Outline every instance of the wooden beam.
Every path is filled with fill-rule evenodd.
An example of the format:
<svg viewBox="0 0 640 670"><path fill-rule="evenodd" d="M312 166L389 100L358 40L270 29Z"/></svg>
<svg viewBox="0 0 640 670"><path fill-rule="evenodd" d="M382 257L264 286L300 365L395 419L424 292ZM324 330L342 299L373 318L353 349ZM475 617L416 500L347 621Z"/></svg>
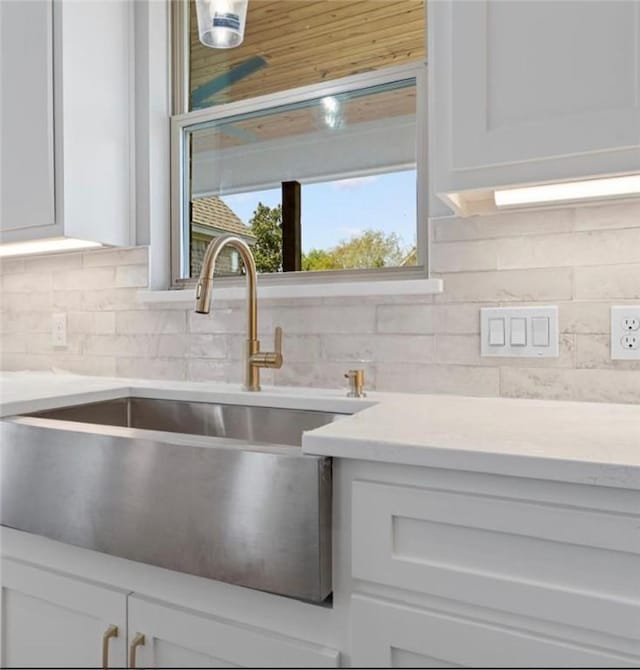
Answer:
<svg viewBox="0 0 640 670"><path fill-rule="evenodd" d="M282 239L283 261L283 272L301 271L301 184L296 181L282 182Z"/></svg>

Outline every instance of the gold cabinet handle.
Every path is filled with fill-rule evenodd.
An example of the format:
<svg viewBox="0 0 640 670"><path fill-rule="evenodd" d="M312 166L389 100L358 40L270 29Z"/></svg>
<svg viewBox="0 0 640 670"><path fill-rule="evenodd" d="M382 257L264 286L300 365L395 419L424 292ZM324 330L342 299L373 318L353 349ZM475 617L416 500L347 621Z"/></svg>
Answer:
<svg viewBox="0 0 640 670"><path fill-rule="evenodd" d="M102 639L102 668L106 670L109 668L109 643L111 638L118 638L118 627L114 625L110 625L103 634Z"/></svg>
<svg viewBox="0 0 640 670"><path fill-rule="evenodd" d="M136 659L136 654L138 646L144 646L146 642L145 635L141 633L137 633L134 637L130 644L129 653L129 668L137 668Z"/></svg>

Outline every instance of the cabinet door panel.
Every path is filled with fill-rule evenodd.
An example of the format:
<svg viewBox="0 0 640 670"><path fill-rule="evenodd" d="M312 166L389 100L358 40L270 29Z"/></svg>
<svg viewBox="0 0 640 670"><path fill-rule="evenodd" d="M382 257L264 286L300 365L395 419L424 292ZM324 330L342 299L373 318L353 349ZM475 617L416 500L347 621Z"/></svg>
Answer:
<svg viewBox="0 0 640 670"><path fill-rule="evenodd" d="M637 659L589 646L583 646L527 631L480 621L383 601L363 596L352 596L352 660L354 667L616 667L636 667Z"/></svg>
<svg viewBox="0 0 640 670"><path fill-rule="evenodd" d="M566 505L542 504L538 501L497 496L466 494L356 480L353 484L352 574L355 578L413 591L604 633L611 636L636 640L640 626L640 584L636 578L640 561L640 537L635 516Z"/></svg>
<svg viewBox="0 0 640 670"><path fill-rule="evenodd" d="M561 1L550 3L528 1L515 3L486 0L478 3L454 3L454 29L461 32L454 36L454 104L457 110L453 149L454 165L459 168L535 159L549 156L610 149L638 144L640 132L640 110L637 97L640 85L637 60L639 3L615 0L602 3L581 3Z"/></svg>
<svg viewBox="0 0 640 670"><path fill-rule="evenodd" d="M102 636L110 625L118 626L119 636L109 641L109 666L124 667L126 658L126 593L11 559L2 559L2 667L49 667L53 668L102 667Z"/></svg>
<svg viewBox="0 0 640 670"><path fill-rule="evenodd" d="M0 2L0 97L2 101L2 113L0 117L0 176L0 231L6 231L27 228L35 228L54 225L53 83L52 20L53 0L35 0L28 2Z"/></svg>
<svg viewBox="0 0 640 670"><path fill-rule="evenodd" d="M153 660L154 667L175 668L229 668L240 667L235 664L212 656L207 654L200 653L173 643L154 637L151 641L152 648L149 651Z"/></svg>
<svg viewBox="0 0 640 670"><path fill-rule="evenodd" d="M145 645L138 648L137 663L142 667L171 668L177 667L337 667L339 655L336 651L236 622L204 614L140 596L134 595L129 597L129 640L139 633L145 634Z"/></svg>

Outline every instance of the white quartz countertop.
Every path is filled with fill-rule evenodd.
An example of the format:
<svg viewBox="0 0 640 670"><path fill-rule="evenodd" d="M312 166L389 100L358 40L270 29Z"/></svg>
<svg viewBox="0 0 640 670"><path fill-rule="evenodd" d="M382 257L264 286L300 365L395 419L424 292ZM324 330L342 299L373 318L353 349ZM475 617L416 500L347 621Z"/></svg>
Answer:
<svg viewBox="0 0 640 670"><path fill-rule="evenodd" d="M237 385L213 383L178 382L100 378L66 374L21 372L3 374L0 380L0 416L9 416L77 403L103 400L132 395L183 400L236 403L355 413L304 435L302 448L306 453L408 465L451 469L606 486L640 489L640 406L608 404L431 395L375 393L363 400L345 398L344 391L292 388L267 388L257 394L244 393Z"/></svg>
<svg viewBox="0 0 640 670"><path fill-rule="evenodd" d="M338 422L321 427L305 435L303 449L309 453L422 466L618 487L640 489L640 405L630 405L433 395L385 394L375 406Z"/></svg>

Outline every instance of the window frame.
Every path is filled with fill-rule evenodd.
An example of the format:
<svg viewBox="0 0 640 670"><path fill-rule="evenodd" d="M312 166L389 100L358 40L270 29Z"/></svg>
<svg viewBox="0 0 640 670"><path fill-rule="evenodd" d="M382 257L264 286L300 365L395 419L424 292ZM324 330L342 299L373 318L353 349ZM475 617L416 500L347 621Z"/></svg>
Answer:
<svg viewBox="0 0 640 670"><path fill-rule="evenodd" d="M172 100L173 114L170 120L171 226L171 288L191 288L198 279L182 277L185 254L185 245L189 244L188 225L189 203L186 199L189 180L189 161L185 159L185 140L189 127L203 122L216 121L232 116L265 110L280 106L390 83L404 79L416 78L416 238L417 266L365 269L260 273L260 282L270 284L288 284L309 283L429 279L428 165L427 154L427 62L420 62L386 68L310 85L193 111L188 111L189 71L189 10L187 2L173 2L172 7ZM238 285L244 281L241 277L222 277L217 281L228 286Z"/></svg>

